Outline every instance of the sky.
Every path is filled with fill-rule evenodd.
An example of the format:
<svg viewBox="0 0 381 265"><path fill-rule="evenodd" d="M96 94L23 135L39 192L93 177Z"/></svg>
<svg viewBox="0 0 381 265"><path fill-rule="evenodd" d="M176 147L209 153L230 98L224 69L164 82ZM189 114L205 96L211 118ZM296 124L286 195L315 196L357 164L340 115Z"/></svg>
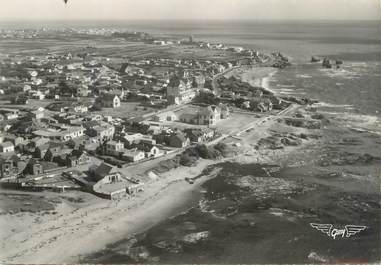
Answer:
<svg viewBox="0 0 381 265"><path fill-rule="evenodd" d="M6 20L10 19L17 20L87 20L109 20L158 19L254 19L279 19L283 20L292 19L335 20L381 20L381 0L68 0L68 4L65 5L63 0L0 0L0 20Z"/></svg>

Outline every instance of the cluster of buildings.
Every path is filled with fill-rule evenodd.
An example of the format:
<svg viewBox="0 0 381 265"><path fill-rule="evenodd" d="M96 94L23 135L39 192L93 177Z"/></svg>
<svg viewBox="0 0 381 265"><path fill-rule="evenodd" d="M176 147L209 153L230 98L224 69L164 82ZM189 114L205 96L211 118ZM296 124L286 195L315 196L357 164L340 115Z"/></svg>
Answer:
<svg viewBox="0 0 381 265"><path fill-rule="evenodd" d="M142 184L135 176L133 181L119 171L112 176L110 171L102 177L97 171L89 170L100 164L113 170L160 157L170 153L181 151L191 145L209 141L217 137L218 133L215 128L210 128L209 125L215 125L219 120L229 118L229 108L224 105L199 107L192 119L184 120L185 114L178 115L174 112L170 111L155 114L148 119L139 122L80 111L74 111L77 106L70 101L66 104L60 102L49 110L43 108L33 109L0 109L2 113L8 114L6 121L7 126L2 127L0 135L0 178L2 182L9 182L18 183L22 188L35 189L50 189L62 191L69 189L85 189L103 197L101 190L105 189L114 194L115 189L127 191L124 185L128 185L129 189L142 190ZM165 124L171 122L180 122L200 125L200 127L180 129ZM76 171L75 179L66 173Z"/></svg>
<svg viewBox="0 0 381 265"><path fill-rule="evenodd" d="M15 31L13 35L6 31L4 36L8 38L20 37L27 38L42 37L48 34L75 34L100 35L124 39L129 41L146 42L157 44L164 43L172 43L178 45L190 45L200 48L222 50L233 53L238 57L230 61L220 61L193 59L157 58L126 60L122 63L114 63L113 59L98 55L95 48L91 45L77 52L38 54L32 56L8 55L1 60L1 70L0 79L1 85L0 94L9 95L11 102L16 105L28 104L29 99L42 100L48 99L61 100L77 100L81 98L89 98L94 99L94 108L117 108L121 106L123 101L134 99L143 101L147 104L159 107L190 102L196 95L200 89L213 89L211 83L214 76L236 66L256 63L264 61L268 58L259 52L239 47L232 47L221 44L213 44L202 42L195 42L191 36L188 40L161 40L147 34L139 32L118 32L114 30L78 30L70 29L54 30L42 29L36 30Z"/></svg>
<svg viewBox="0 0 381 265"><path fill-rule="evenodd" d="M0 180L15 183L24 188L62 190L69 189L83 189L107 198L134 193L143 190L143 182L136 176L128 176L122 173L122 168L183 150L190 145L209 141L218 137L218 132L215 127L220 120L228 119L230 115L229 105L223 104L199 106L195 109L179 113L165 109L190 103L200 92L207 91L213 93L213 80L215 76L231 68L245 64L251 64L265 59L264 55L238 47L230 47L194 41L191 38L176 44L197 46L201 48L226 50L238 55L237 59L229 62L195 59L158 58L127 60L122 63L114 63L112 59L97 55L95 48L90 46L75 53L61 52L29 56L19 55L8 55L0 62L0 99L8 101L7 108L0 108ZM136 100L143 105L164 109L136 119L107 116L107 109L123 109L123 103ZM157 40L144 33L120 33L113 31L58 31L54 34L81 34L104 35L136 41L144 41L159 45L175 44L175 42ZM47 30L18 32L15 36L8 32L6 37L18 37L31 38L47 34ZM29 104L31 100L50 103L46 106L40 107ZM176 122L189 125L188 127L176 126Z"/></svg>

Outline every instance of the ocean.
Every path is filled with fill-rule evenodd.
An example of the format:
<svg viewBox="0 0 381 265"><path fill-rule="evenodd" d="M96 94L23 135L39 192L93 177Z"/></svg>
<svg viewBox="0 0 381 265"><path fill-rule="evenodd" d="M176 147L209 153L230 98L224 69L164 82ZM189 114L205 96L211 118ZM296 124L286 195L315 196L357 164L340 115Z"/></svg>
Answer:
<svg viewBox="0 0 381 265"><path fill-rule="evenodd" d="M279 70L269 79L268 87L280 95L314 98L320 102L314 106L329 119L331 123L322 130L323 138L303 152L291 154L286 160L285 166L267 176L273 165L222 163L205 170L221 169L217 177L206 182L203 186L204 198L190 210L153 227L146 232L107 246L105 250L85 258L85 262L127 263L133 262L194 263L306 263L315 262L358 263L380 261L380 218L381 126L381 45L380 22L358 21L207 21L196 22L188 21L143 21L139 22L127 22L123 25L115 23L111 26L147 32L160 35L172 35L185 37L192 35L194 39L247 47L266 52L280 51L291 59L292 66ZM309 223L329 223L341 227L347 224L367 225L367 231L357 237L333 239L312 229ZM326 57L333 60L343 60L341 69L323 69L320 63L310 63L311 56ZM249 188L241 183L255 183L254 187Z"/></svg>

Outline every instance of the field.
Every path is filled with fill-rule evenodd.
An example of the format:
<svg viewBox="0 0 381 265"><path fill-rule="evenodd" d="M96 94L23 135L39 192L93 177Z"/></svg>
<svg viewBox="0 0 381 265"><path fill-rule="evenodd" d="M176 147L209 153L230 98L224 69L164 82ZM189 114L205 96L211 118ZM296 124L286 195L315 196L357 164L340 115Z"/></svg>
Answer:
<svg viewBox="0 0 381 265"><path fill-rule="evenodd" d="M29 99L28 102L28 104L22 105L11 104L9 101L10 100L0 100L0 107L3 108L22 109L36 109L40 107L42 107L44 108L53 102L54 102L53 100L49 100L47 99L41 100Z"/></svg>
<svg viewBox="0 0 381 265"><path fill-rule="evenodd" d="M102 115L115 117L122 118L130 118L141 117L142 115L157 111L157 109L146 107L140 106L140 102L121 102L121 107L117 108L103 108L102 110L93 112L91 113L98 114L102 114Z"/></svg>
<svg viewBox="0 0 381 265"><path fill-rule="evenodd" d="M195 59L223 61L237 59L237 55L231 52L216 50L210 50L188 45L167 45L163 46L143 43L141 42L133 42L104 36L96 36L86 35L86 38L81 36L74 36L48 36L45 38L23 39L0 39L0 54L25 55L31 56L46 55L46 53L70 53L75 54L79 52L90 52L95 57L108 57L112 59L109 63L121 63L127 59L165 58L180 59Z"/></svg>
<svg viewBox="0 0 381 265"><path fill-rule="evenodd" d="M46 200L43 196L39 196L24 194L25 193L19 194L15 193L15 194L10 193L6 194L0 194L1 201L1 205L0 209L2 214L6 213L29 212L36 213L46 211L44 212L54 211L56 202L57 203L61 201L54 199Z"/></svg>
<svg viewBox="0 0 381 265"><path fill-rule="evenodd" d="M231 113L229 119L223 120L220 121L217 125L218 128L221 132L225 134L229 134L235 131L238 131L253 122L257 120L257 116L254 114L249 114Z"/></svg>

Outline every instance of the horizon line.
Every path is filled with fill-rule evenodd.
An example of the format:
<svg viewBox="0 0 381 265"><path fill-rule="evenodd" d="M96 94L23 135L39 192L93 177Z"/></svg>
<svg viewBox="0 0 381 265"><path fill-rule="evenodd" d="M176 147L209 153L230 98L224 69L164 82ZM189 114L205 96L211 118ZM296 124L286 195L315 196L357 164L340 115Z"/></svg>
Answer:
<svg viewBox="0 0 381 265"><path fill-rule="evenodd" d="M381 18L367 19L334 19L312 18L260 18L261 19L255 18L256 19L250 18L230 18L226 19L220 18L113 18L108 19L100 18L102 19L92 18L74 18L70 19L62 18L47 18L43 19L27 18L0 18L0 22L7 22L30 21L40 21L38 22L47 21L51 22L54 21L68 21L66 22L75 21L159 21L157 20L164 21L317 21L321 22L328 21L326 22L335 21L343 21L341 22L350 21L360 22L362 21L377 22L377 21L381 22Z"/></svg>

